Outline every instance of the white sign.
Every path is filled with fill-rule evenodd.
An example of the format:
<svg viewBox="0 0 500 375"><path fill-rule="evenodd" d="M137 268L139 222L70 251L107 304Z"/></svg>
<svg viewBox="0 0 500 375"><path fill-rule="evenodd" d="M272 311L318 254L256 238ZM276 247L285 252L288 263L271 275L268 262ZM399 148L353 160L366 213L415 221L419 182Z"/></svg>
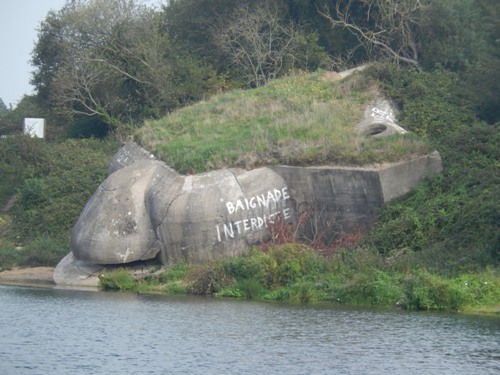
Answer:
<svg viewBox="0 0 500 375"><path fill-rule="evenodd" d="M31 137L44 138L45 136L45 119L43 118L25 118L24 121L24 125L23 129L24 133L30 135Z"/></svg>

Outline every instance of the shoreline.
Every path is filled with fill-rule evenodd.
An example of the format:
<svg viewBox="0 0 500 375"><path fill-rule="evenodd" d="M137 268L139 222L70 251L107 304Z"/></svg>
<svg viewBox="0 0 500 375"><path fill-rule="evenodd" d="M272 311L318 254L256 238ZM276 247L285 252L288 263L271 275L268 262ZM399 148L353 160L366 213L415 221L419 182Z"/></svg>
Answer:
<svg viewBox="0 0 500 375"><path fill-rule="evenodd" d="M72 286L60 286L56 284L53 278L53 274L55 267L33 267L29 268L15 268L11 270L0 271L0 285L44 288L55 289L83 290L88 291L100 291L99 288L94 287ZM455 313L470 315L489 316L500 317L500 305L495 307L487 306L477 306L473 308L469 307Z"/></svg>
<svg viewBox="0 0 500 375"><path fill-rule="evenodd" d="M25 286L52 288L57 286L53 278L54 267L33 267L29 268L15 268L10 270L0 271L0 285Z"/></svg>

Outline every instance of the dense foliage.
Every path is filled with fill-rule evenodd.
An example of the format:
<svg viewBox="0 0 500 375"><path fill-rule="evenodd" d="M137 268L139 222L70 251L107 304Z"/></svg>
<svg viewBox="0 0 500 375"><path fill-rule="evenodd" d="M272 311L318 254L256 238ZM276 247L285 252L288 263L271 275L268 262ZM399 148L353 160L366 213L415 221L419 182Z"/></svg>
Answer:
<svg viewBox="0 0 500 375"><path fill-rule="evenodd" d="M0 267L5 268L17 264L42 265L55 265L69 250L69 237L71 229L76 222L84 205L107 174L107 168L112 156L118 149L120 143L113 141L102 141L93 139L81 140L69 140L52 145L42 140L30 138L26 136L16 136L0 140L0 203L2 207L12 198L18 198L7 213L0 213ZM13 251L14 247L21 247L23 251Z"/></svg>
<svg viewBox="0 0 500 375"><path fill-rule="evenodd" d="M174 0L160 7L149 7L136 0L69 0L59 11L51 11L40 25L38 38L32 56L34 71L32 81L36 89L37 104L52 118L54 125L68 126L86 116L97 118L96 122L115 129L141 125L144 119L159 118L172 111L228 89L254 87L286 75L293 70L342 69L369 61L393 60L397 63L414 65L425 71L444 69L458 73L473 94L475 111L482 118L491 123L499 120L498 103L499 75L497 67L500 56L497 19L500 15L500 4L493 0L387 0L337 1L317 0L308 1L266 0Z"/></svg>
<svg viewBox="0 0 500 375"><path fill-rule="evenodd" d="M500 149L500 134L497 124L489 124L475 118L473 99L466 97L467 91L456 73L441 71L426 73L387 69L372 72L379 78L389 94L402 107L401 122L404 127L431 138L443 159L444 173L425 182L411 194L390 205L382 211L377 227L370 235L371 242L380 252L389 253L425 251L429 259L427 266L440 270L470 269L479 265L500 264L500 234L498 227L500 220L500 175L499 171Z"/></svg>
<svg viewBox="0 0 500 375"><path fill-rule="evenodd" d="M199 266L176 264L161 272L156 271L138 281L126 269L111 270L100 275L101 287L106 290L132 291L142 293L182 293L297 303L332 303L359 306L397 306L405 309L420 310L475 311L481 308L483 312L494 312L500 295L500 280L493 270L489 269L474 273L465 272L454 276L441 276L420 267L404 272L398 271L376 252L367 249L343 250L335 257L323 258L314 250L302 244L276 245L265 252L255 249L246 256L218 261Z"/></svg>

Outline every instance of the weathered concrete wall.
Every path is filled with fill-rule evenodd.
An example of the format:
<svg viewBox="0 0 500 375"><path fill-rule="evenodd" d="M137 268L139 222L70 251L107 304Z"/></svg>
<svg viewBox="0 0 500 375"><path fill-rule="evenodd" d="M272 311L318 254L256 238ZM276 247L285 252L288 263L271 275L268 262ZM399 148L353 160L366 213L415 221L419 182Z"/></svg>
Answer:
<svg viewBox="0 0 500 375"><path fill-rule="evenodd" d="M378 171L384 202L386 203L393 199L401 196L409 192L419 184L422 179L442 171L442 163L440 155L437 151L431 153L408 161L398 163L394 163L381 168Z"/></svg>
<svg viewBox="0 0 500 375"><path fill-rule="evenodd" d="M151 224L150 216L145 204L145 194L148 188L158 176L175 172L165 167L162 162L141 160L131 165L121 169L112 174L102 183L86 205L72 232L71 247L76 258L92 263L107 264L124 263L148 259L155 257L159 250L155 233Z"/></svg>
<svg viewBox="0 0 500 375"><path fill-rule="evenodd" d="M379 181L378 171L374 169L354 169L327 167L299 167L277 166L272 169L284 178L289 188L292 204L295 211L299 213L308 211L312 218L303 228L305 236L310 239L314 236L324 236L326 240L342 232L349 232L355 229L367 229L372 223L377 209L383 205L383 193Z"/></svg>
<svg viewBox="0 0 500 375"><path fill-rule="evenodd" d="M309 210L314 217L303 229L305 236L309 238L314 235L324 235L326 240L340 233L348 233L359 229L363 231L371 227L376 217L376 211L386 203L409 192L425 177L438 173L443 169L438 151L407 161L396 163L391 163L377 168L309 167L275 166L271 168L285 179L289 189L293 211L299 213Z"/></svg>
<svg viewBox="0 0 500 375"><path fill-rule="evenodd" d="M199 263L220 257L241 255L251 245L264 240L268 234L268 224L279 216L288 221L293 220L294 213L291 208L288 188L283 178L269 168L261 168L250 171L235 169L225 169L192 176L182 176L162 162L151 159L143 152L130 153L128 149L136 150L136 146L128 144L122 149L114 160L121 158L120 154L127 156L128 163L123 163L102 183L86 205L72 232L71 247L76 259L94 264L118 264L158 258L165 264L180 261Z"/></svg>
<svg viewBox="0 0 500 375"><path fill-rule="evenodd" d="M90 270L111 264L121 264L157 258L165 265L179 260L197 263L217 258L242 255L250 245L269 239L269 225L279 217L290 223L296 221L305 211L312 215L300 233L309 239L322 233L326 240L340 233L369 228L374 221L377 209L387 202L408 192L424 178L441 170L441 161L437 152L405 162L389 164L376 168L304 167L277 166L247 171L236 169L225 169L192 176L181 175L133 144L127 144L117 153L110 167L111 173L88 202L73 230L71 242L73 254L64 259L56 269L55 280L60 285L85 285L97 282L95 277L90 281L83 282L81 269L86 265Z"/></svg>
<svg viewBox="0 0 500 375"><path fill-rule="evenodd" d="M262 168L247 172L226 169L193 176L186 176L165 196L163 186L158 185L148 193L151 206L164 208L160 214L156 208L152 215L158 237L162 244L162 263L169 263L181 260L189 262L204 262L215 258L241 255L251 245L263 240L267 234L267 223L278 212L285 212L291 220L292 212L287 206L288 200L283 197L286 185L281 177L268 168Z"/></svg>

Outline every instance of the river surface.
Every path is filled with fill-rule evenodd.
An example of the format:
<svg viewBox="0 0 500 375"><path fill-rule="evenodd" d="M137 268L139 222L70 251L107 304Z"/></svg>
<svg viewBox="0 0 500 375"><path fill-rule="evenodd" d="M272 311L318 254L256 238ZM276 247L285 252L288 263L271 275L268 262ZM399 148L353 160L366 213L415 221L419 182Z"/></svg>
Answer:
<svg viewBox="0 0 500 375"><path fill-rule="evenodd" d="M500 374L500 319L493 317L477 317L449 314L325 307L298 306L211 298L158 296L5 286L0 286L0 375L49 374L296 374Z"/></svg>

